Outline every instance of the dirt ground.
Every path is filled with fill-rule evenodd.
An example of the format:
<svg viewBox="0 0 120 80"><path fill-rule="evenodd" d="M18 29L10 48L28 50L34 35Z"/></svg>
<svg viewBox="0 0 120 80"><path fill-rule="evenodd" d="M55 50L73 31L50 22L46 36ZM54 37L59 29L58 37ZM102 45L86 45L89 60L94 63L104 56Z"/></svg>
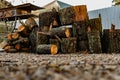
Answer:
<svg viewBox="0 0 120 80"><path fill-rule="evenodd" d="M43 55L23 53L0 53L0 80L120 80L120 54L86 54L78 53L66 54L48 55L50 54Z"/></svg>

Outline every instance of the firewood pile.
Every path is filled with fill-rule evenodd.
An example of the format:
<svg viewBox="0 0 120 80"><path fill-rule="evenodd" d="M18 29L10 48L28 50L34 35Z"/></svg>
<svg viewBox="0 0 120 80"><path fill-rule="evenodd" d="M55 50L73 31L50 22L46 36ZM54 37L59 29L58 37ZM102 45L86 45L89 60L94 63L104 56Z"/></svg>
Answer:
<svg viewBox="0 0 120 80"><path fill-rule="evenodd" d="M34 30L37 26L38 27L34 19L31 17L32 18L28 18L24 24L19 18L19 20L21 24L16 31L10 33L6 36L6 40L7 44L4 46L4 50L7 52L11 53L16 52L30 52L30 50L34 50L34 47L37 47L32 44L36 44L34 42L34 38L33 34L36 34ZM32 47L32 49L29 48Z"/></svg>
<svg viewBox="0 0 120 80"><path fill-rule="evenodd" d="M102 52L101 45L101 35L99 35L95 38L93 39L90 37L95 35L89 35L91 31L92 32L100 32L100 34L102 33L102 29L101 18L90 19L89 21L88 16L86 5L81 5L79 6L74 6L62 9L57 12L53 9L53 11L49 12L47 12L40 14L39 18L40 20L39 24L40 26L39 30L37 34L37 46L45 45L45 44L49 45L52 44L56 45L58 49L58 53L74 53L78 51L87 51L96 52L97 50L96 51L97 47L95 50L89 49L89 44L93 45L96 39L99 39L96 41L98 41L100 48L100 52ZM39 49L39 46L37 49L38 54L39 53L41 53ZM71 25L72 27L70 28L66 26ZM88 40L94 40L90 44L90 41ZM98 45L94 45L95 46L91 46L92 48ZM56 12L57 14L54 13ZM60 23L59 21L60 19ZM89 37L90 39L88 39Z"/></svg>

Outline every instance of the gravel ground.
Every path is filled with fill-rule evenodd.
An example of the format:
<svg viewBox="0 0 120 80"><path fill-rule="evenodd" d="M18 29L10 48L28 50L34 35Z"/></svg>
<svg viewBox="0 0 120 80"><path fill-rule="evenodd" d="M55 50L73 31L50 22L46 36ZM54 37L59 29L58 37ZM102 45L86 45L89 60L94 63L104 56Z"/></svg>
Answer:
<svg viewBox="0 0 120 80"><path fill-rule="evenodd" d="M1 53L0 56L0 80L120 80L120 54L83 54L79 53L67 54L49 55L42 55L23 53Z"/></svg>

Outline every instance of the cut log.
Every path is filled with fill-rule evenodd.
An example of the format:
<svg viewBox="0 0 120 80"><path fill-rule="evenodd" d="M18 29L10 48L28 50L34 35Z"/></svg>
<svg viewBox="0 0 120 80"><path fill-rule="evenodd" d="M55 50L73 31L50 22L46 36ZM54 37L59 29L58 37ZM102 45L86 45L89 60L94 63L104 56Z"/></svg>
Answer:
<svg viewBox="0 0 120 80"><path fill-rule="evenodd" d="M13 45L20 43L26 43L24 44L29 43L29 39L27 38L20 37L19 39L12 42Z"/></svg>
<svg viewBox="0 0 120 80"><path fill-rule="evenodd" d="M50 26L51 23L54 23L53 26L59 26L60 24L60 22L58 12L52 11L48 12L45 12L40 14L39 17L39 25L41 29L42 27L40 26Z"/></svg>
<svg viewBox="0 0 120 80"><path fill-rule="evenodd" d="M82 41L79 41L78 39L77 47L77 51L89 51L89 47L88 40L84 41L86 40Z"/></svg>
<svg viewBox="0 0 120 80"><path fill-rule="evenodd" d="M39 45L44 44L48 44L49 42L48 36L46 34L44 35L39 32L37 32L37 43L35 44Z"/></svg>
<svg viewBox="0 0 120 80"><path fill-rule="evenodd" d="M57 46L58 48L58 52L61 52L61 44L59 40L57 39L49 39L51 45L52 44L53 44Z"/></svg>
<svg viewBox="0 0 120 80"><path fill-rule="evenodd" d="M103 52L108 53L119 53L120 51L120 29L116 29L111 31L110 29L106 29L103 31L102 42L102 46Z"/></svg>
<svg viewBox="0 0 120 80"><path fill-rule="evenodd" d="M88 32L88 35L89 47L91 53L102 53L101 40L100 36L100 32L98 31L96 32Z"/></svg>
<svg viewBox="0 0 120 80"><path fill-rule="evenodd" d="M92 32L96 31L100 31L98 32L102 33L102 25L101 18L93 18L95 19L90 19L89 22L89 26L91 27L91 31L94 31Z"/></svg>
<svg viewBox="0 0 120 80"><path fill-rule="evenodd" d="M50 32L50 36L52 37L56 35L60 37L61 38L66 38L70 37L70 29L65 27L61 27L59 28L52 28L52 30Z"/></svg>
<svg viewBox="0 0 120 80"><path fill-rule="evenodd" d="M76 52L77 39L75 38L62 38L61 49L62 52L65 53L72 53Z"/></svg>
<svg viewBox="0 0 120 80"><path fill-rule="evenodd" d="M74 22L72 26L73 28L73 35L75 38L76 36L78 40L80 40L78 41L82 40L80 41L87 40L87 28L88 24L87 21L81 21L77 22Z"/></svg>
<svg viewBox="0 0 120 80"><path fill-rule="evenodd" d="M81 5L79 6L74 6L62 9L59 11L61 24L64 25L68 25L73 23L77 21L83 21L88 20L88 15L86 5Z"/></svg>
<svg viewBox="0 0 120 80"><path fill-rule="evenodd" d="M35 19L31 17L29 18L25 21L25 23L29 28L29 29L31 32L33 28L37 26L38 26L35 20L33 20Z"/></svg>
<svg viewBox="0 0 120 80"><path fill-rule="evenodd" d="M19 34L17 33L10 33L7 35L7 39L10 40L17 40L19 38Z"/></svg>
<svg viewBox="0 0 120 80"><path fill-rule="evenodd" d="M28 27L22 25L21 24L18 28L17 32L23 37L28 37L29 35L29 31Z"/></svg>
<svg viewBox="0 0 120 80"><path fill-rule="evenodd" d="M30 49L28 48L21 48L21 51L24 52L30 52Z"/></svg>
<svg viewBox="0 0 120 80"><path fill-rule="evenodd" d="M50 54L54 55L57 54L58 50L58 49L56 45L48 45L44 44L42 45L38 45L37 48L37 53L44 54Z"/></svg>
<svg viewBox="0 0 120 80"><path fill-rule="evenodd" d="M9 53L16 53L18 51L15 49L10 49L6 52Z"/></svg>
<svg viewBox="0 0 120 80"><path fill-rule="evenodd" d="M21 45L20 44L16 44L15 47L15 48L18 52L21 48Z"/></svg>
<svg viewBox="0 0 120 80"><path fill-rule="evenodd" d="M32 30L32 31L29 36L30 48L31 52L36 53L36 51L37 43L36 45L37 39L37 35L38 27L34 27Z"/></svg>

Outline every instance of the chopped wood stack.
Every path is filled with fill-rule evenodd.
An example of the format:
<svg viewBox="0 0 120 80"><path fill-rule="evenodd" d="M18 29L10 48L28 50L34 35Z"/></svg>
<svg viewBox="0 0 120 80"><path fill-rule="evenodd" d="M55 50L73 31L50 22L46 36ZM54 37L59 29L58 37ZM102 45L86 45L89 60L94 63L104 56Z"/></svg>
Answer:
<svg viewBox="0 0 120 80"><path fill-rule="evenodd" d="M88 15L86 5L82 5L78 6L74 6L66 8L63 9L59 11L61 24L64 25L72 24L73 23L77 21L87 21L88 19Z"/></svg>
<svg viewBox="0 0 120 80"><path fill-rule="evenodd" d="M88 33L88 34L89 48L91 53L102 53L101 40L100 36L100 32L99 31L91 32L93 31L89 32Z"/></svg>
<svg viewBox="0 0 120 80"><path fill-rule="evenodd" d="M120 29L111 30L109 29L105 29L103 32L102 44L103 46L103 52L112 53L119 53L120 51Z"/></svg>
<svg viewBox="0 0 120 80"><path fill-rule="evenodd" d="M12 33L9 33L6 38L7 38L7 44L4 48L5 51L8 52L30 52L31 49L31 52L35 52L36 50L35 51L36 47L35 49L36 45L36 33L38 29L37 27L38 27L34 19L32 18L28 18L25 23L27 24L25 24L20 20L19 20L21 24L18 28L18 30Z"/></svg>

